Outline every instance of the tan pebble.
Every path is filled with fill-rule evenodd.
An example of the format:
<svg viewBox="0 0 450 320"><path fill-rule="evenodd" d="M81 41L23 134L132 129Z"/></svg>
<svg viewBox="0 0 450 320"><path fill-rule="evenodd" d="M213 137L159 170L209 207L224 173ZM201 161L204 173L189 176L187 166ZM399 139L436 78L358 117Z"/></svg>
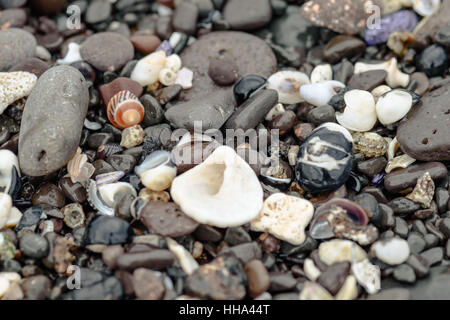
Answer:
<svg viewBox="0 0 450 320"><path fill-rule="evenodd" d="M132 148L137 146L143 143L146 135L144 131L140 125L137 125L127 128L122 131L122 139L120 145L125 148Z"/></svg>

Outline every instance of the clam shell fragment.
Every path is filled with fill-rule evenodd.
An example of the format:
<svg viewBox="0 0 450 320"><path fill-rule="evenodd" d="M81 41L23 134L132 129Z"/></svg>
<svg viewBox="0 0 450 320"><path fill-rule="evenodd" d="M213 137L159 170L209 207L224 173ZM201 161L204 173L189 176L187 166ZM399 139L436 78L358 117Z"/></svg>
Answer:
<svg viewBox="0 0 450 320"><path fill-rule="evenodd" d="M388 92L384 95L379 98L376 104L376 112L378 119L383 125L387 125L392 124L402 119L410 110L413 104L413 98L410 93L404 90L393 90Z"/></svg>
<svg viewBox="0 0 450 320"><path fill-rule="evenodd" d="M356 90L351 90L345 93L344 98L346 106L343 113L336 113L336 119L338 123L347 129L360 132L370 131L376 123L377 117L375 107L375 101L371 93L367 92L367 91L355 89Z"/></svg>
<svg viewBox="0 0 450 320"><path fill-rule="evenodd" d="M310 83L308 76L304 73L297 71L293 71L288 70L284 71L280 71L274 74L268 78L267 83L267 88L275 90L278 92L279 102L285 104L293 104L298 103L303 101L299 91L302 86Z"/></svg>
<svg viewBox="0 0 450 320"><path fill-rule="evenodd" d="M338 81L331 80L329 81L325 81L317 83L301 85L300 90L300 95L302 99L311 104L315 106L322 106L328 103L332 97L336 94L336 90L340 88L344 88L345 86L344 84Z"/></svg>
<svg viewBox="0 0 450 320"><path fill-rule="evenodd" d="M140 178L143 185L150 189L154 191L163 191L169 188L171 184L177 173L177 169L171 160L171 153L166 151L155 151L145 158L144 162L139 166L135 167L135 172Z"/></svg>

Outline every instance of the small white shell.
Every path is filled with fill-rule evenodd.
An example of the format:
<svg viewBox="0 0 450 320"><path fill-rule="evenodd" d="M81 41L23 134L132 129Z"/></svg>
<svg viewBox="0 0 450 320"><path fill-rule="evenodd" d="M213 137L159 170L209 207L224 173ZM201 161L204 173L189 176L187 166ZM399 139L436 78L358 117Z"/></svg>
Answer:
<svg viewBox="0 0 450 320"><path fill-rule="evenodd" d="M159 77L160 72L164 67L166 63L166 54L164 51L160 50L149 55L141 59L136 65L131 74L130 78L135 81L139 83L143 86L151 85L157 82Z"/></svg>
<svg viewBox="0 0 450 320"><path fill-rule="evenodd" d="M175 83L181 85L184 90L192 88L193 72L189 69L184 67L178 71L177 76Z"/></svg>
<svg viewBox="0 0 450 320"><path fill-rule="evenodd" d="M354 74L358 74L364 72L374 70L385 70L387 73L386 82L389 86L393 88L400 87L406 87L409 83L410 79L409 75L404 73L399 70L397 60L396 58L392 58L389 60L381 63L373 64L369 64L361 62L356 62L354 69Z"/></svg>
<svg viewBox="0 0 450 320"><path fill-rule="evenodd" d="M293 104L298 103L303 101L300 95L299 90L303 85L311 83L308 76L304 73L297 71L284 70L286 71L280 71L270 76L267 81L267 88L277 90L279 97L279 102L285 104Z"/></svg>
<svg viewBox="0 0 450 320"><path fill-rule="evenodd" d="M320 82L332 80L332 74L333 76L332 68L330 64L323 64L315 67L311 73L310 77L311 81L311 83L318 83Z"/></svg>
<svg viewBox="0 0 450 320"><path fill-rule="evenodd" d="M307 277L312 281L316 281L317 278L321 275L321 271L316 267L314 261L311 259L307 258L304 262L303 267L304 272Z"/></svg>
<svg viewBox="0 0 450 320"><path fill-rule="evenodd" d="M202 163L174 179L171 190L171 194L173 199L187 215L198 222L222 228L239 226L249 222L258 216L263 204L263 191L260 183L252 168L232 148L225 146L220 146Z"/></svg>
<svg viewBox="0 0 450 320"><path fill-rule="evenodd" d="M0 193L0 229L4 227L7 223L9 219L10 215L10 212L12 208L12 200L11 196L6 193Z"/></svg>
<svg viewBox="0 0 450 320"><path fill-rule="evenodd" d="M302 99L311 104L315 106L322 106L328 103L330 100L336 93L335 88L344 88L345 86L342 82L336 81L330 80L332 81L326 81L318 83L301 85L300 90L300 95Z"/></svg>
<svg viewBox="0 0 450 320"><path fill-rule="evenodd" d="M173 253L184 272L189 275L193 273L195 270L199 268L199 264L197 262L193 257L184 247L179 244L174 240L170 238L166 238L167 244L169 248L169 250Z"/></svg>
<svg viewBox="0 0 450 320"><path fill-rule="evenodd" d="M177 172L176 166L172 163L171 158L171 153L166 151L155 151L147 157L141 165L135 168L135 172L140 178L143 185L150 189L154 191L162 191L168 189L171 185L173 180L176 176Z"/></svg>
<svg viewBox="0 0 450 320"><path fill-rule="evenodd" d="M385 85L380 85L372 90L371 93L376 101L378 101L379 97L380 97L386 93L392 90L389 86Z"/></svg>
<svg viewBox="0 0 450 320"><path fill-rule="evenodd" d="M72 183L76 183L78 182L83 183L89 180L92 175L94 174L95 170L94 166L88 162L88 158L85 154L81 154L81 150L82 149L78 148L77 152L72 159L68 162L67 166L67 170L70 176Z"/></svg>
<svg viewBox="0 0 450 320"><path fill-rule="evenodd" d="M273 107L267 114L265 118L266 121L270 121L274 119L279 115L285 112L285 109L281 103L279 103Z"/></svg>
<svg viewBox="0 0 450 320"><path fill-rule="evenodd" d="M32 74L33 73L18 71L20 72L0 72L0 114L2 114L7 107L14 102L24 97L28 96L31 92L36 83L37 79L36 75Z"/></svg>
<svg viewBox="0 0 450 320"><path fill-rule="evenodd" d="M338 123L347 129L360 132L365 132L371 130L376 123L377 119L375 108L375 102L373 96L367 91L354 89L356 90L351 90L345 93L344 98L346 105L345 109L343 113L336 113L336 119Z"/></svg>
<svg viewBox="0 0 450 320"><path fill-rule="evenodd" d="M118 193L123 191L124 192L130 193L135 197L137 196L137 192L131 184L124 182L117 182L115 183L98 186L98 191L100 196L104 203L110 207L114 208L115 202L114 198Z"/></svg>
<svg viewBox="0 0 450 320"><path fill-rule="evenodd" d="M164 68L160 71L159 76L159 82L165 86L170 86L174 84L175 84L177 78L177 74L172 70L168 68Z"/></svg>
<svg viewBox="0 0 450 320"><path fill-rule="evenodd" d="M65 57L62 59L58 59L57 62L59 64L67 64L67 65L78 61L82 61L84 59L81 57L80 50L80 45L74 42L72 42L68 44L68 50Z"/></svg>
<svg viewBox="0 0 450 320"><path fill-rule="evenodd" d="M413 102L412 96L407 91L401 90L392 90L387 93L379 98L376 104L376 111L379 121L384 125L388 125L396 122L402 119L410 110L412 106Z"/></svg>
<svg viewBox="0 0 450 320"><path fill-rule="evenodd" d="M389 173L395 169L400 168L406 168L410 165L416 161L417 160L413 158L406 154L390 159L385 168L385 173Z"/></svg>
<svg viewBox="0 0 450 320"><path fill-rule="evenodd" d="M180 56L176 54L171 54L173 55L168 56L166 60L166 62L164 68L167 68L173 71L173 72L177 72L181 69L182 63Z"/></svg>
<svg viewBox="0 0 450 320"><path fill-rule="evenodd" d="M399 144L396 137L390 141L388 147L387 156L388 154L388 159L389 161L393 159L394 158L397 151L399 147Z"/></svg>
<svg viewBox="0 0 450 320"><path fill-rule="evenodd" d="M413 8L415 12L422 16L429 16L436 12L439 8L440 6L441 0L412 0L412 2Z"/></svg>

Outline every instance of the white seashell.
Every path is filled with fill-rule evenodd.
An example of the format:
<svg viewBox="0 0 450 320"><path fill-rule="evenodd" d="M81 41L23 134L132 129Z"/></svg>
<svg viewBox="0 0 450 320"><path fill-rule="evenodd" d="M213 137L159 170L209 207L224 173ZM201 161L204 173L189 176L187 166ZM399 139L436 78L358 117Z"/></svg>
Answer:
<svg viewBox="0 0 450 320"><path fill-rule="evenodd" d="M8 228L12 228L18 225L23 215L20 210L15 207L12 207L9 214L9 217L4 227Z"/></svg>
<svg viewBox="0 0 450 320"><path fill-rule="evenodd" d="M381 275L380 268L370 263L371 262L367 259L360 262L352 264L352 271L358 282L369 294L374 294L378 292L381 288Z"/></svg>
<svg viewBox="0 0 450 320"><path fill-rule="evenodd" d="M321 275L321 271L316 267L314 262L312 259L308 258L304 260L303 268L305 275L312 281L316 281L319 276Z"/></svg>
<svg viewBox="0 0 450 320"><path fill-rule="evenodd" d="M356 280L354 276L353 275L349 275L344 282L344 283L338 293L336 294L335 299L338 300L353 300L357 298L358 294L358 289Z"/></svg>
<svg viewBox="0 0 450 320"><path fill-rule="evenodd" d="M319 256L321 261L328 265L332 265L333 263L346 261L355 262L359 262L367 258L366 252L358 245L352 241L348 240L334 239L333 240L327 241L320 244L319 249Z"/></svg>
<svg viewBox="0 0 450 320"><path fill-rule="evenodd" d="M293 104L298 103L303 101L300 95L299 89L304 85L311 83L308 77L304 72L286 70L284 71L280 71L270 76L267 81L267 88L277 90L279 98L279 102L285 104Z"/></svg>
<svg viewBox="0 0 450 320"><path fill-rule="evenodd" d="M193 73L190 69L183 67L183 68L179 70L177 74L177 78L175 82L175 84L177 84L181 85L184 90L192 88Z"/></svg>
<svg viewBox="0 0 450 320"><path fill-rule="evenodd" d="M288 242L294 245L299 245L303 243L305 239L305 229L311 220L314 212L313 204L307 200L281 193L274 193L264 201L263 207L256 219L252 220L250 228L254 231L267 232L280 239Z"/></svg>
<svg viewBox="0 0 450 320"><path fill-rule="evenodd" d="M164 68L166 61L166 53L162 50L153 53L139 60L132 72L130 78L135 81L139 83L143 86L151 85L157 82L159 77L160 71Z"/></svg>
<svg viewBox="0 0 450 320"><path fill-rule="evenodd" d="M164 68L167 68L173 71L173 72L177 72L181 69L182 65L182 61L179 55L175 54L171 54L171 55L167 57L166 62Z"/></svg>
<svg viewBox="0 0 450 320"><path fill-rule="evenodd" d="M334 299L329 292L317 283L315 282L306 281L304 284L303 290L301 292L299 296L300 301L301 300L334 300Z"/></svg>
<svg viewBox="0 0 450 320"><path fill-rule="evenodd" d="M388 147L387 156L388 154L388 161L392 160L395 156L396 153L399 148L399 144L396 137L390 141Z"/></svg>
<svg viewBox="0 0 450 320"><path fill-rule="evenodd" d="M0 72L0 114L2 114L7 107L14 102L29 95L36 84L37 78L34 74L27 72L17 71L19 72Z"/></svg>
<svg viewBox="0 0 450 320"><path fill-rule="evenodd" d="M410 165L416 161L417 160L413 158L406 154L390 159L385 168L385 173L389 173L395 169L400 168L406 168Z"/></svg>
<svg viewBox="0 0 450 320"><path fill-rule="evenodd" d="M174 85L177 79L177 74L172 70L168 68L164 68L160 71L159 76L159 82L165 86L169 86Z"/></svg>
<svg viewBox="0 0 450 320"><path fill-rule="evenodd" d="M385 85L380 85L371 91L371 93L376 101L378 101L379 97L380 97L386 93L392 90L389 86Z"/></svg>
<svg viewBox="0 0 450 320"><path fill-rule="evenodd" d="M412 2L413 8L415 12L422 16L429 16L436 12L439 9L441 0L411 0Z"/></svg>
<svg viewBox="0 0 450 320"><path fill-rule="evenodd" d="M296 165L297 161L298 153L299 153L300 147L299 145L292 145L289 147L288 154L288 161L290 165L294 167Z"/></svg>
<svg viewBox="0 0 450 320"><path fill-rule="evenodd" d="M62 59L58 59L57 62L59 64L70 64L78 61L82 61L84 59L81 57L80 50L80 45L74 42L72 42L68 44L68 50L66 56Z"/></svg>
<svg viewBox="0 0 450 320"><path fill-rule="evenodd" d="M385 70L387 73L386 82L389 86L393 88L398 87L406 87L409 83L410 79L409 75L404 73L399 70L397 60L396 58L392 58L385 62L374 64L369 64L361 62L357 62L354 67L354 74L360 73L373 70Z"/></svg>
<svg viewBox="0 0 450 320"><path fill-rule="evenodd" d="M0 193L0 229L4 227L7 223L9 219L10 215L10 212L12 208L12 200L11 196L5 193Z"/></svg>
<svg viewBox="0 0 450 320"><path fill-rule="evenodd" d="M172 182L176 176L177 172L176 166L172 163L171 158L171 153L166 151L156 151L147 156L143 163L135 168L135 172L140 178L143 185L150 189L154 191L162 191L167 189L171 186Z"/></svg>
<svg viewBox="0 0 450 320"><path fill-rule="evenodd" d="M365 132L371 130L376 123L377 119L375 107L375 101L372 95L368 91L354 89L356 90L351 90L345 93L344 98L346 105L345 109L343 113L336 113L336 119L338 123L347 129L360 132Z"/></svg>
<svg viewBox="0 0 450 320"><path fill-rule="evenodd" d="M320 82L332 80L332 74L333 76L332 68L330 64L323 64L315 67L311 73L310 77L311 81L311 83L318 83Z"/></svg>
<svg viewBox="0 0 450 320"><path fill-rule="evenodd" d="M76 153L72 159L68 162L67 166L67 170L70 176L72 183L76 183L78 182L83 183L89 180L89 178L93 175L95 171L95 167L91 164L88 161L87 155L81 154L81 150L82 149L78 148Z"/></svg>
<svg viewBox="0 0 450 320"><path fill-rule="evenodd" d="M383 262L390 265L397 265L401 264L407 260L409 256L410 252L409 246L407 241L398 237L394 237L386 240L380 240L376 242L372 245L370 250L371 254Z"/></svg>
<svg viewBox="0 0 450 320"><path fill-rule="evenodd" d="M20 170L17 156L9 150L0 150L0 191L9 193L12 186L13 178L13 168L15 168L20 177Z"/></svg>
<svg viewBox="0 0 450 320"><path fill-rule="evenodd" d="M184 247L179 244L174 240L170 238L166 238L167 244L169 248L170 251L174 254L177 259L178 262L183 270L187 275L191 275L195 270L199 268L199 264L197 262L193 257Z"/></svg>
<svg viewBox="0 0 450 320"><path fill-rule="evenodd" d="M172 198L188 216L201 223L223 228L239 226L249 222L258 216L263 204L263 191L257 176L251 168L232 148L225 146L220 146L202 163L174 179L171 190Z"/></svg>
<svg viewBox="0 0 450 320"><path fill-rule="evenodd" d="M338 81L330 80L332 81L326 81L318 83L301 85L300 90L300 95L302 99L311 104L315 106L322 106L328 103L332 97L336 94L336 88L344 88L345 86L344 84Z"/></svg>
<svg viewBox="0 0 450 320"><path fill-rule="evenodd" d="M270 121L274 119L279 115L284 113L285 111L285 109L281 103L278 103L268 112L265 118L266 121Z"/></svg>
<svg viewBox="0 0 450 320"><path fill-rule="evenodd" d="M21 277L18 273L14 272L0 272L0 298L8 291L13 284L19 282L21 278Z"/></svg>
<svg viewBox="0 0 450 320"><path fill-rule="evenodd" d="M412 106L413 102L412 96L407 91L401 90L392 90L387 93L379 98L376 104L376 111L379 121L384 125L388 125L396 122L402 119L410 110Z"/></svg>
<svg viewBox="0 0 450 320"><path fill-rule="evenodd" d="M117 182L115 183L107 184L99 186L98 187L98 191L102 201L108 206L114 208L115 202L117 201L113 198L121 192L124 192L132 194L135 198L137 196L137 192L131 184L124 182Z"/></svg>

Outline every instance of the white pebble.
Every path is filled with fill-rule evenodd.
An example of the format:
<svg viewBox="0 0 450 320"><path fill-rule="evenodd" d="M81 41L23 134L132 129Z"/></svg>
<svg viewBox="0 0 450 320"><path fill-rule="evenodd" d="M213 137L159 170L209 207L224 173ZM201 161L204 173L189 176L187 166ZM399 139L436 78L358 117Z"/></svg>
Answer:
<svg viewBox="0 0 450 320"><path fill-rule="evenodd" d="M375 101L371 93L363 90L351 90L345 93L344 98L346 106L343 113L336 113L336 119L338 123L347 129L360 132L365 132L371 130L377 122L377 117L375 105Z"/></svg>
<svg viewBox="0 0 450 320"><path fill-rule="evenodd" d="M376 104L376 112L379 120L383 125L387 125L392 124L400 120L407 115L411 108L413 102L411 94L403 90L393 90L388 92L383 96L379 98Z"/></svg>
<svg viewBox="0 0 450 320"><path fill-rule="evenodd" d="M311 83L318 83L320 82L332 80L332 74L333 76L332 68L330 64L323 64L315 67L311 73L310 77L311 81Z"/></svg>
<svg viewBox="0 0 450 320"><path fill-rule="evenodd" d="M363 260L367 258L367 254L360 246L353 242L349 240L333 239L334 240L327 241L320 244L319 249L319 256L321 260L327 265L331 265L337 262L349 261L350 262L358 262Z"/></svg>
<svg viewBox="0 0 450 320"><path fill-rule="evenodd" d="M10 212L12 208L12 199L10 195L6 193L0 193L0 229L4 227L7 223L9 219L10 215Z"/></svg>
<svg viewBox="0 0 450 320"><path fill-rule="evenodd" d="M394 237L386 240L380 240L374 243L370 249L371 253L381 261L387 264L392 265L397 265L401 264L407 260L410 254L409 246L407 241L398 237Z"/></svg>
<svg viewBox="0 0 450 320"><path fill-rule="evenodd" d="M163 50L152 53L138 61L138 62L132 72L130 78L144 86L152 85L158 81L160 72L164 67L166 63L166 54Z"/></svg>

